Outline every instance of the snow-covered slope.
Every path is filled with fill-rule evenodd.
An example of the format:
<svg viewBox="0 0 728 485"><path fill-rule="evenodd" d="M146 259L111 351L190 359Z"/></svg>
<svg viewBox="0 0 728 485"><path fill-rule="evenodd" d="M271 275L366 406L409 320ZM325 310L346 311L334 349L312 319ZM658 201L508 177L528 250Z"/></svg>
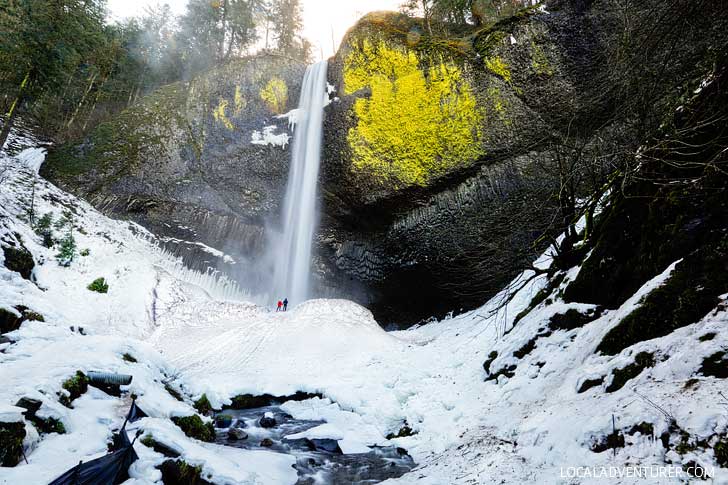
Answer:
<svg viewBox="0 0 728 485"><path fill-rule="evenodd" d="M0 406L12 405L23 395L43 400L43 414L61 419L69 433L27 438L28 463L0 470L0 484L45 483L79 461L103 454L112 428L120 423L129 403L91 388L68 409L57 402L62 382L77 370L100 370L133 374L130 391L139 395L139 406L152 416L134 424L180 451L187 462L200 465L214 483L296 483L290 456L225 448L189 439L166 418L193 413L190 402L204 394L218 407L240 394L288 395L300 390L325 396L282 406L298 419L322 419L327 423L308 431L306 436L338 439L344 452L359 452L372 445L390 443L407 448L419 465L413 472L387 483L449 484L454 483L593 483L591 477L573 477L571 467L673 466L670 476L634 477L634 470L595 483L681 483L686 475L679 466L693 462L707 468L716 483L728 483L728 470L719 467L713 450L705 445L667 451L659 437L676 426L693 438L712 442L728 433L728 407L725 380L698 375L703 358L728 348L726 306L665 337L641 342L612 357L594 353L601 337L640 304L642 297L667 280L675 264L647 283L617 310L599 312L592 305L564 304L558 294L580 269L573 268L542 302L513 322L548 283L546 276L534 277L513 296L505 290L478 310L407 331L384 333L366 309L345 300L313 300L281 313L239 301L241 297L221 289L214 279L185 272L156 247L142 228L109 219L39 178L35 191L39 213L75 207L78 246L91 251L65 268L58 266L54 254L20 218L32 171L19 165L35 155L26 152L3 160L14 165L12 178L2 185L3 232L18 234L37 260L34 283L0 266L0 306L23 305L44 315L46 322L26 322L0 350ZM132 468L133 484L159 483L162 456L138 442L134 445L141 459ZM643 351L655 360L618 389L607 391L617 370L624 369ZM589 321L568 330L552 325L552 317L570 310L590 315ZM101 275L110 283L108 294L91 293L85 286ZM598 452L615 427L625 446ZM178 402L163 388L167 382L186 393L187 402ZM413 434L387 440L388 433L396 434L407 424ZM548 252L538 264L548 266ZM139 362L123 360L126 352Z"/></svg>

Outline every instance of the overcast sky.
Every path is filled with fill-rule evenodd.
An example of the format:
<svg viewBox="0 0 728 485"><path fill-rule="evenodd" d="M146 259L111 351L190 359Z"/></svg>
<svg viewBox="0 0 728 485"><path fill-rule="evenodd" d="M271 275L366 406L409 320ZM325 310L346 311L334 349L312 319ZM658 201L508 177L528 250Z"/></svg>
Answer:
<svg viewBox="0 0 728 485"><path fill-rule="evenodd" d="M403 0L303 0L304 34L314 45L316 59L322 55L327 58L332 55L334 50L333 43L337 46L348 29L365 13L377 10L397 10ZM177 15L184 13L187 0L169 0L165 1L149 0L109 0L108 4L112 17L116 19L137 15L142 13L146 5L153 5L159 3L168 3Z"/></svg>

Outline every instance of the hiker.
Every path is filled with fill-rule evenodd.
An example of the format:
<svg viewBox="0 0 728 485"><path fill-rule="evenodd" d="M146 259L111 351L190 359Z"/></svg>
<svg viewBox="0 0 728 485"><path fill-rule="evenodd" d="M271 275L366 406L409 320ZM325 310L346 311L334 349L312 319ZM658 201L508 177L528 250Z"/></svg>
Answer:
<svg viewBox="0 0 728 485"><path fill-rule="evenodd" d="M287 309L288 301L286 297L283 301L283 311L287 311Z"/></svg>
<svg viewBox="0 0 728 485"><path fill-rule="evenodd" d="M276 312L277 312L281 311L283 304L283 302L279 300L277 303L277 307Z"/></svg>

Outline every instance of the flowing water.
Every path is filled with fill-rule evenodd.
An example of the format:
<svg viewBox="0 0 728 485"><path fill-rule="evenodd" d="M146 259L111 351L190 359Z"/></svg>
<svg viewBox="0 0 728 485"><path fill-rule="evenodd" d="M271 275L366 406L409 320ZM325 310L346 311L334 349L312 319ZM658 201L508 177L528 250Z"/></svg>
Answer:
<svg viewBox="0 0 728 485"><path fill-rule="evenodd" d="M304 77L297 113L291 162L285 199L282 223L283 235L277 246L272 297L276 300L286 298L293 304L297 304L307 299L309 295L312 240L317 221L316 198L320 159L324 108L328 99L327 88L327 63L324 61L308 67Z"/></svg>
<svg viewBox="0 0 728 485"><path fill-rule="evenodd" d="M316 421L297 420L286 414L277 406L265 407L246 410L228 410L223 413L232 417L232 421L224 424L229 428L217 428L217 444L246 449L257 450L263 449L291 455L296 458L295 466L299 477L296 485L366 485L375 484L391 478L397 478L412 470L416 464L404 449L395 447L373 447L369 453L343 455L336 440L320 439L287 439L286 437L309 429L323 423ZM260 427L260 419L267 414L274 416L276 424L270 428ZM244 439L229 439L230 427L239 428L248 436Z"/></svg>

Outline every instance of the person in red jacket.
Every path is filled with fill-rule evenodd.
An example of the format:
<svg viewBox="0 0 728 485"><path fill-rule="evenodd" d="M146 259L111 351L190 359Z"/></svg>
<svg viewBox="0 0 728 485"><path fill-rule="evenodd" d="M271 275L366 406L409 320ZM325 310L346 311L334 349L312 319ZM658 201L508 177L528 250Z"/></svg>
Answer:
<svg viewBox="0 0 728 485"><path fill-rule="evenodd" d="M276 311L278 312L282 310L283 304L283 302L279 300L277 303L277 307Z"/></svg>

